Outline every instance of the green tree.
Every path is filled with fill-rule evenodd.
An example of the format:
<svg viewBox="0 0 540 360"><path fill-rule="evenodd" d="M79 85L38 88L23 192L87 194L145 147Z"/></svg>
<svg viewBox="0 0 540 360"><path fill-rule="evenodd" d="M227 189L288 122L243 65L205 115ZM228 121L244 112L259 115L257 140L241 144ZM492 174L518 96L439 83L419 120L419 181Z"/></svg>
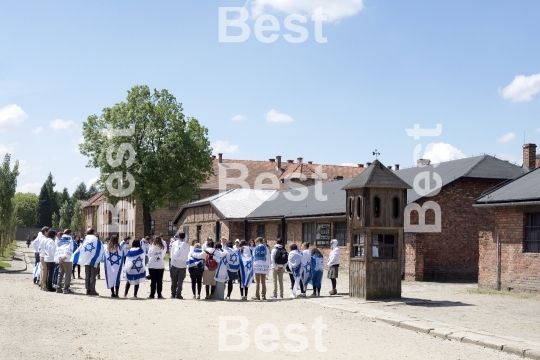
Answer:
<svg viewBox="0 0 540 360"><path fill-rule="evenodd" d="M128 93L126 101L104 109L101 116L91 115L83 125L84 142L79 145L80 152L89 157L88 167L100 168L100 184L105 185L105 195L109 198L124 198L131 193L142 210L145 235L150 233L151 211L172 202L181 202L189 200L211 173L212 167L211 149L208 137L208 130L194 118L185 117L181 104L166 90L151 90L146 86L135 86ZM127 130L132 129L133 133L126 132L125 136L112 136L112 130ZM114 179L114 174L120 173L122 179ZM130 189L122 192L114 190L115 188Z"/></svg>
<svg viewBox="0 0 540 360"><path fill-rule="evenodd" d="M87 188L85 183L83 182L81 182L76 188L74 192L73 191L72 200L75 204L77 200L86 200L90 198L87 195Z"/></svg>
<svg viewBox="0 0 540 360"><path fill-rule="evenodd" d="M15 209L15 213L21 227L25 227L30 228L37 227L37 218L39 199L37 195L32 193L16 193L14 197Z"/></svg>
<svg viewBox="0 0 540 360"><path fill-rule="evenodd" d="M72 217L70 227L73 231L74 232L82 235L84 233L85 223L84 215L83 210L81 206L81 202L80 201L76 201L74 207L74 213Z"/></svg>
<svg viewBox="0 0 540 360"><path fill-rule="evenodd" d="M51 173L49 173L47 178L45 182L45 184L49 193L49 197L51 201L49 204L50 204L50 208L51 214L55 214L54 213L58 214L59 210L61 204L60 203L61 199L59 193L54 191L54 186L55 188L56 184L53 180L53 177Z"/></svg>
<svg viewBox="0 0 540 360"><path fill-rule="evenodd" d="M59 216L59 225L58 230L63 230L69 228L71 224L72 218L72 210L70 209L71 205L66 200L60 209Z"/></svg>
<svg viewBox="0 0 540 360"><path fill-rule="evenodd" d="M98 187L94 184L93 184L88 188L87 195L86 193L87 197L86 200L87 200L96 195L99 191Z"/></svg>
<svg viewBox="0 0 540 360"><path fill-rule="evenodd" d="M59 229L59 222L60 220L58 214L54 213L52 216L52 226L57 232Z"/></svg>
<svg viewBox="0 0 540 360"><path fill-rule="evenodd" d="M14 240L17 221L15 214L15 203L13 200L16 191L19 163L20 162L16 161L12 171L10 166L11 154L6 154L0 168L0 249L3 256L5 247L10 244L12 240Z"/></svg>
<svg viewBox="0 0 540 360"><path fill-rule="evenodd" d="M49 226L49 228L52 224L52 211L53 205L51 204L52 200L50 196L50 192L46 182L42 187L40 192L38 206L37 215L38 227Z"/></svg>

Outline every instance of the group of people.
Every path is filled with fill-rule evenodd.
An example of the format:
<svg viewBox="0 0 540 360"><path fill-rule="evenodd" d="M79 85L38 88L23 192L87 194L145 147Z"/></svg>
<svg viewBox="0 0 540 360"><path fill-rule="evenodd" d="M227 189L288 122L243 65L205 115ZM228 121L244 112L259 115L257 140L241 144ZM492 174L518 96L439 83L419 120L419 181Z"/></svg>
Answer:
<svg viewBox="0 0 540 360"><path fill-rule="evenodd" d="M133 297L137 297L141 283L150 280L150 298L163 299L163 281L166 253L169 253L169 273L171 281L171 298L183 299L183 284L188 273L191 280L191 291L194 299L200 299L203 284L205 289L205 299L229 299L237 282L242 300L247 300L249 287L255 283L255 294L251 300L266 300L267 292L266 282L271 272L273 279L273 292L270 299L284 298L283 275L288 272L291 282L291 297L306 297L308 285L312 285L312 296L320 296L324 267L324 257L318 248L310 248L310 243L303 243L300 250L295 243L289 245L289 252L279 237L271 250L265 239L259 237L248 242L238 239L234 242L225 238L215 241L210 237L202 244L195 241L188 245L185 233L179 233L170 238L169 246L161 236L146 237L140 240L127 237L122 242L114 235L102 242L93 229L88 229L84 238L73 237L70 228L58 233L48 227L44 227L32 243L36 256L36 265L34 269L34 281L42 290L70 294L71 279L75 277L75 270L78 266L80 280L80 266L84 267L86 295L99 295L96 291L96 281L102 264L105 274L105 284L111 292L111 297L119 297L120 283L125 280L123 296L127 297L133 285ZM331 296L337 294L336 285L339 271L339 250L336 240L332 240L332 248L327 262L329 278L332 284Z"/></svg>

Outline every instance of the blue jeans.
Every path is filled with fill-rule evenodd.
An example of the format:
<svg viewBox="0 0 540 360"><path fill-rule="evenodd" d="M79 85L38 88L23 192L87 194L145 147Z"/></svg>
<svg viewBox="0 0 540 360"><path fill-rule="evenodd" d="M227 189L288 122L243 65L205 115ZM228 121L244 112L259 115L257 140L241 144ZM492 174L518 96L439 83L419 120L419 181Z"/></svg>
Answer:
<svg viewBox="0 0 540 360"><path fill-rule="evenodd" d="M57 280L59 271L59 264L55 264L53 276L52 282L55 286L57 284Z"/></svg>
<svg viewBox="0 0 540 360"><path fill-rule="evenodd" d="M35 265L40 262L40 255L39 253L35 253Z"/></svg>

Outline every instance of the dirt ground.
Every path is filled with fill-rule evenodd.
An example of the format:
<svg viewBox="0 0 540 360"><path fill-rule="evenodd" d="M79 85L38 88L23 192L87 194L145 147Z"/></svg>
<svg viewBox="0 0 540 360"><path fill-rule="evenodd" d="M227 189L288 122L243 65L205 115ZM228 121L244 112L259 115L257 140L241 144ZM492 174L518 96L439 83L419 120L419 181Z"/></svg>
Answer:
<svg viewBox="0 0 540 360"><path fill-rule="evenodd" d="M186 300L158 300L144 299L149 293L149 282L142 283L138 299L112 299L103 279L98 281L97 289L101 297L86 297L83 280L75 280L72 287L76 294L66 295L40 291L31 281L30 267L26 273L0 273L0 359L61 359L65 358L82 359L202 359L206 358L265 359L283 358L312 359L475 359L483 360L519 358L498 351L442 339L398 328L381 322L369 320L341 310L328 308L300 299L288 299L276 301L240 301L239 288L235 286L232 301L197 301L186 295ZM229 351L222 345L241 345L241 336L223 337L220 349L220 316L242 316L247 325L243 337L249 339L249 347L240 351ZM254 341L260 324L268 324L262 334L268 336L272 330L276 332L274 340ZM320 332L319 341L312 326L319 316L328 329ZM329 281L325 279L321 294L325 297L329 289ZM229 329L239 328L240 321L227 322ZM190 282L186 280L184 294L190 296ZM169 296L170 281L164 283L165 295ZM344 297L337 297L326 301L344 301ZM272 343L277 349L268 352L260 350L270 350ZM249 296L255 292L252 285Z"/></svg>

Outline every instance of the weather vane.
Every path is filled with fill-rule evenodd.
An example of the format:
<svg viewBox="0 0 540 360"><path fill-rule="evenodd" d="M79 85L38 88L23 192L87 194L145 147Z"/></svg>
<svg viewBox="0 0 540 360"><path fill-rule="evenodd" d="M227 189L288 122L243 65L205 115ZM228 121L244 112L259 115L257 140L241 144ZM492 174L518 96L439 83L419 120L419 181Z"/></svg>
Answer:
<svg viewBox="0 0 540 360"><path fill-rule="evenodd" d="M374 157L375 155L377 159L380 154L376 148L375 151L373 153Z"/></svg>

